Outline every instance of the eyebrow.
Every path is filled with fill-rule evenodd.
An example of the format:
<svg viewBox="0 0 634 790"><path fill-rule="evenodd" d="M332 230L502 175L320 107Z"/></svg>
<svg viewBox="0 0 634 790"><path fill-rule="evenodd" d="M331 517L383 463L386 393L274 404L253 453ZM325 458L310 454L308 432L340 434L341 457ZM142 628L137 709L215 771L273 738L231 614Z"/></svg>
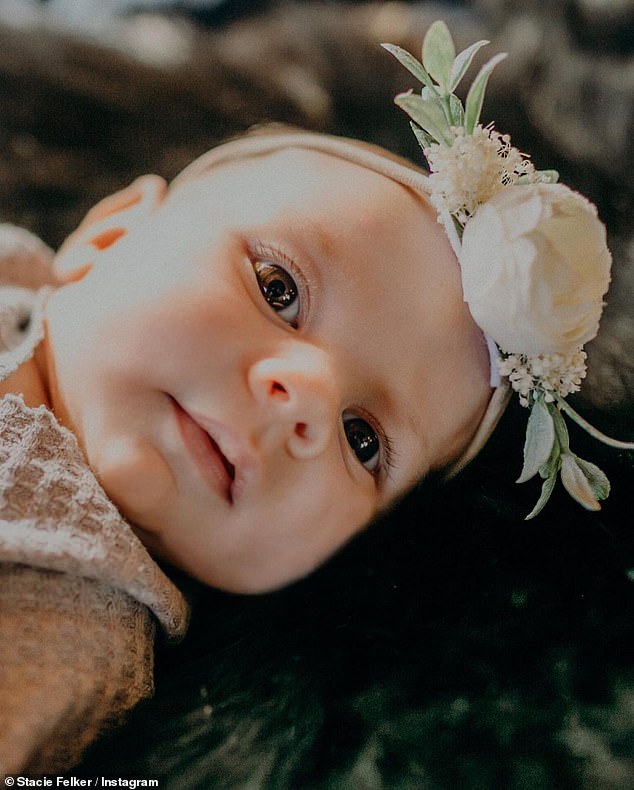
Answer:
<svg viewBox="0 0 634 790"><path fill-rule="evenodd" d="M312 260L323 265L331 263L336 253L336 243L328 230L318 221L312 217L302 216L296 213L298 224L285 228L294 241L306 248Z"/></svg>

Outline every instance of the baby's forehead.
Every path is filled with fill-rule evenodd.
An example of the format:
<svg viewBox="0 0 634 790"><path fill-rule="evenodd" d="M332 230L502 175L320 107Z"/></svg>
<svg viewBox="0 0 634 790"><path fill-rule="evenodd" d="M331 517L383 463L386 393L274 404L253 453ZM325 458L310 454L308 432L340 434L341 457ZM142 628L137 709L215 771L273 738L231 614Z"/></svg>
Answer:
<svg viewBox="0 0 634 790"><path fill-rule="evenodd" d="M237 216L245 219L259 215L266 217L268 213L296 211L315 221L319 216L334 227L346 222L365 222L367 233L390 233L403 224L396 205L414 204L416 208L436 217L430 206L427 196L385 173L366 166L363 161L352 161L329 152L307 147L289 146L213 160L208 165L186 173L171 186L172 197L177 200L180 193L190 193L213 206L222 193L225 212L231 206Z"/></svg>
<svg viewBox="0 0 634 790"><path fill-rule="evenodd" d="M322 174L340 173L347 178L355 177L394 181L388 177L359 163L351 161L331 153L310 147L289 146L248 153L241 155L211 159L205 167L203 156L200 167L188 168L171 184L170 191L174 192L187 185L196 182L212 181L219 177L224 177L230 174L241 174L248 180L249 175L265 171L275 174L278 178L293 180L305 175L307 171Z"/></svg>
<svg viewBox="0 0 634 790"><path fill-rule="evenodd" d="M336 263L342 251L356 248L358 255L398 255L400 237L418 235L423 226L436 225L436 214L421 196L404 185L355 162L350 162L318 150L295 148L285 148L253 156L235 158L210 167L190 180L176 185L176 190L183 192L185 208L195 211L207 211L211 222L229 222L236 231L243 229L251 233L279 232L298 240L317 240L320 247L331 250L330 259Z"/></svg>
<svg viewBox="0 0 634 790"><path fill-rule="evenodd" d="M212 178L229 168L245 177L261 169L268 170L279 168L282 173L289 175L297 164L306 169L312 164L316 167L341 173L342 180L347 179L357 182L368 181L372 173L381 183L386 179L407 188L428 204L429 188L428 173L404 158L374 144L352 139L291 130L275 131L267 130L263 133L249 134L213 148L196 159L177 176L171 186L171 190L177 190L182 185L201 178Z"/></svg>

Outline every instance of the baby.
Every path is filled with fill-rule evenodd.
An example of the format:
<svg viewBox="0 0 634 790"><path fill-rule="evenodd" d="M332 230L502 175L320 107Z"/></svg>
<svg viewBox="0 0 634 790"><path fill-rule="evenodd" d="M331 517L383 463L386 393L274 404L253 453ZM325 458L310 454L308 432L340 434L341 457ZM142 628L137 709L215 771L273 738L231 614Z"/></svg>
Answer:
<svg viewBox="0 0 634 790"><path fill-rule="evenodd" d="M558 474L572 495L590 509L607 495L607 480L601 471L571 453L561 411L577 418L564 399L584 375L582 345L595 334L611 265L603 229L586 200L539 174L492 128L438 127L438 115L425 132L429 98L406 95L403 105L417 121L434 172L430 175L381 149L350 140L289 130L271 130L227 143L195 161L169 186L158 176L146 176L95 206L58 252L28 315L17 312L13 336L6 344L0 402L7 422L1 429L18 447L24 426L42 419L72 456L74 479L82 478L91 492L80 500L87 509L97 501L110 537L100 560L114 550L134 558L115 585L153 610L170 634L183 633L182 605L166 577L153 574L140 546L205 583L237 593L272 590L310 572L429 472L454 474L478 452L494 427L513 387L530 410L522 480L538 474L545 480L536 512L547 500ZM457 166L443 163L436 138L452 136L446 157L457 156L461 184L474 163L490 169L466 194L448 185ZM88 532L81 514L76 527L82 546L104 539L99 529ZM429 46L447 45L438 26ZM551 262L563 256L564 263L553 277Z"/></svg>
<svg viewBox="0 0 634 790"><path fill-rule="evenodd" d="M66 573L40 592L64 611L26 629L46 634L44 662L40 694L52 694L60 710L72 703L77 690L63 678L54 641L68 624L67 600L77 601L76 576L111 586L103 612L92 600L81 604L81 644L96 645L98 654L114 642L118 624L134 620L128 612L114 617L113 595L149 606L168 634L179 635L184 627L183 603L132 533L154 554L208 584L232 591L259 592L276 588L308 573L431 470L442 470L467 457L491 397L489 351L463 299L458 263L426 193L427 175L383 151L357 142L306 133L283 131L248 136L212 151L192 165L169 188L158 176L145 176L93 208L48 266L30 267L16 283L16 266L5 273L5 351L0 353L2 434L0 441L0 558L11 571L0 583L0 610L18 633L0 642L7 683L2 696L19 701L1 717L0 772L5 740L10 770L59 769L73 760L30 743L31 733L42 729L42 704L27 716L21 690L35 682L15 682L24 665L18 600L41 588L42 578L21 579L18 596L13 562ZM83 745L94 733L82 707L81 736L65 731L64 741ZM125 683L127 707L135 702L130 677L116 677L114 685ZM25 465L44 470L44 482L33 486ZM126 666L144 664L121 649L115 653ZM12 506L16 489L26 491L17 510ZM54 743L60 722L49 722ZM22 750L15 747L26 731L29 737ZM147 675L137 696L148 694ZM143 624L147 654L152 643Z"/></svg>
<svg viewBox="0 0 634 790"><path fill-rule="evenodd" d="M272 589L307 574L429 471L457 469L480 448L506 401L506 387L492 388L492 362L486 340L464 300L460 269L450 242L429 199L428 175L382 150L361 143L319 135L282 131L248 136L215 149L188 168L169 188L161 178L147 175L95 207L57 253L53 268L63 284L47 296L43 338L31 357L0 385L0 393L20 393L29 406L45 405L73 433L101 485L150 551L208 584L233 591L256 592Z"/></svg>
<svg viewBox="0 0 634 790"><path fill-rule="evenodd" d="M491 395L487 347L463 300L457 261L427 199L402 181L419 174L362 145L301 134L253 137L214 153L217 160L184 175L168 190L160 178L146 177L96 207L58 253L55 266L68 282L47 299L45 338L28 367L29 382L22 392L33 403L44 403L75 434L101 485L151 550L206 583L234 591L255 592L277 587L309 572L427 472L455 462L472 440ZM4 391L17 389L9 379Z"/></svg>

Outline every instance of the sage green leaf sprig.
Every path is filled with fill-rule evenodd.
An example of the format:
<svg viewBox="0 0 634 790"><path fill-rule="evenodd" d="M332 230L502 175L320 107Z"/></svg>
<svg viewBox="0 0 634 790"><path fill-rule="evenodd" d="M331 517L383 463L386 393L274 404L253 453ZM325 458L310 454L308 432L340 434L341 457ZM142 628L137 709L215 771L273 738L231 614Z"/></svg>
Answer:
<svg viewBox="0 0 634 790"><path fill-rule="evenodd" d="M448 233L456 232L460 238L465 225L481 205L507 185L542 182L554 183L559 176L555 171L536 171L529 158L510 145L510 136L500 134L490 125L484 128L479 123L487 83L494 67L506 57L505 52L494 56L482 66L468 91L464 106L454 92L466 73L475 55L488 41L481 39L457 54L450 31L443 21L433 23L424 38L421 62L402 48L391 44L381 45L424 85L419 94L410 91L396 95L394 102L410 116L412 129L423 151L432 177L430 196Z"/></svg>
<svg viewBox="0 0 634 790"><path fill-rule="evenodd" d="M472 134L479 120L488 79L495 66L506 57L505 53L498 54L483 65L469 89L464 108L461 100L453 93L466 73L475 55L489 41L481 40L471 45L457 55L451 34L445 22L440 19L431 25L424 38L421 62L401 47L387 43L381 45L388 51L424 85L420 95L410 92L399 94L394 102L405 111L416 125L413 130L423 149L429 148L432 142L449 146L453 144L452 127L463 127L467 134Z"/></svg>
<svg viewBox="0 0 634 790"><path fill-rule="evenodd" d="M570 450L568 429L563 418L562 411L596 439L612 447L633 450L634 444L613 439L600 432L586 421L560 396L555 395L555 402L546 402L543 392L535 391L528 421L524 452L524 462L518 483L526 482L538 474L543 480L541 494L533 510L526 517L527 521L537 515L549 500L559 475L565 489L578 503L588 510L600 510L600 501L609 497L610 483L604 472L596 465L579 457Z"/></svg>

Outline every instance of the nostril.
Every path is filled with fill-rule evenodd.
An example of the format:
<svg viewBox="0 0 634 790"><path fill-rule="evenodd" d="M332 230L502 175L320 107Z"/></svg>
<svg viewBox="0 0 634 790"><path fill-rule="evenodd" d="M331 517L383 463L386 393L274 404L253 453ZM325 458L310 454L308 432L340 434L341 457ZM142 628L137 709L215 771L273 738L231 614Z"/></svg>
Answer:
<svg viewBox="0 0 634 790"><path fill-rule="evenodd" d="M308 428L307 424L303 422L298 422L295 426L295 434L301 438L306 438L307 434Z"/></svg>
<svg viewBox="0 0 634 790"><path fill-rule="evenodd" d="M98 250L104 250L111 246L122 237L125 235L126 231L122 228L112 228L107 230L106 230L91 239L90 244Z"/></svg>
<svg viewBox="0 0 634 790"><path fill-rule="evenodd" d="M269 387L269 394L271 397L280 398L287 400L288 398L288 393L285 387L280 383L276 381L271 381Z"/></svg>

